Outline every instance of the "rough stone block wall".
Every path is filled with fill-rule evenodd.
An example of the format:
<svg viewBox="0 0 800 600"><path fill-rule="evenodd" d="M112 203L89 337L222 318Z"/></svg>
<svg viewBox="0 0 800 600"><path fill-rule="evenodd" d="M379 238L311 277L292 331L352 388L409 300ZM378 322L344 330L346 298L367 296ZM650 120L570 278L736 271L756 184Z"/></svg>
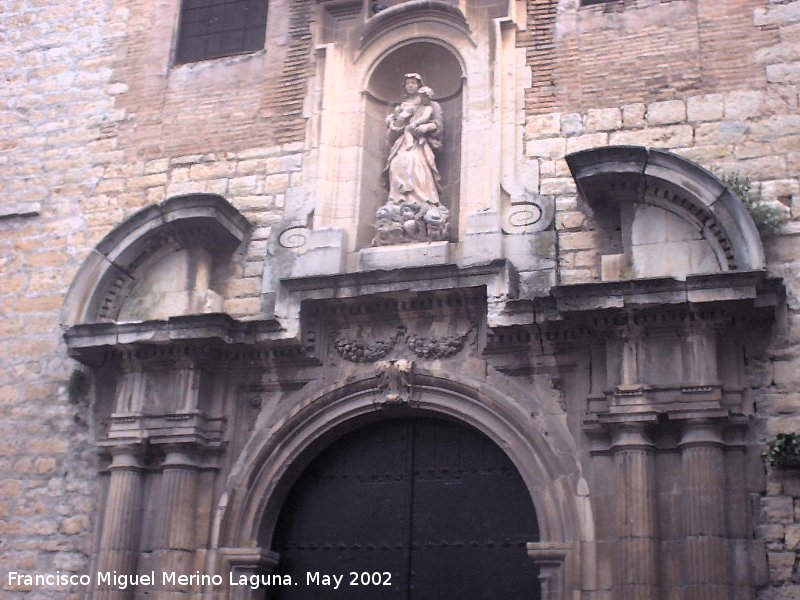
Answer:
<svg viewBox="0 0 800 600"><path fill-rule="evenodd" d="M113 58L110 47L125 31L125 11L94 0L59 3L24 0L9 0L3 4L0 64L4 79L0 88L0 188L4 191L0 216L0 333L4 345L0 358L0 569L3 573L0 595L6 598L79 598L63 588L28 593L9 590L5 573L11 571L83 573L88 570L97 508L96 466L93 435L84 393L68 394L67 383L76 364L66 358L58 317L64 294L82 259L103 233L86 213L87 200L93 197L104 170L102 160L115 161L114 142L103 135L107 122L115 118L113 98L107 94Z"/></svg>
<svg viewBox="0 0 800 600"><path fill-rule="evenodd" d="M6 571L88 573L95 540L100 489L89 394L77 375L79 365L67 357L58 318L68 286L90 250L115 227L139 209L182 193L207 192L223 195L255 225L249 243L236 258L236 269L225 290L224 310L237 317L251 318L260 312L261 278L270 225L280 219L286 195L301 193L305 120L301 115L310 58L309 2L273 3L270 46L260 54L174 67L169 64L179 0L161 3L147 1L50 3L36 0L10 0L3 5L0 55L3 79L0 93L0 188L5 192L0 213L0 332L4 345L0 360L0 567L2 598L82 598L82 588L28 589L7 585Z"/></svg>

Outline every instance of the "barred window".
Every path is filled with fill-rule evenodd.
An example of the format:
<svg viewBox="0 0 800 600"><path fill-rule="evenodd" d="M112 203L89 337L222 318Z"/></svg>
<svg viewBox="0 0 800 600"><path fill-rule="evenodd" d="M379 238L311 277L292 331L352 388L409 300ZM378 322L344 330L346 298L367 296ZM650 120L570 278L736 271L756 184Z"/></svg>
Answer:
<svg viewBox="0 0 800 600"><path fill-rule="evenodd" d="M185 63L255 51L264 48L267 13L267 0L183 0L181 11L176 57L176 63Z"/></svg>

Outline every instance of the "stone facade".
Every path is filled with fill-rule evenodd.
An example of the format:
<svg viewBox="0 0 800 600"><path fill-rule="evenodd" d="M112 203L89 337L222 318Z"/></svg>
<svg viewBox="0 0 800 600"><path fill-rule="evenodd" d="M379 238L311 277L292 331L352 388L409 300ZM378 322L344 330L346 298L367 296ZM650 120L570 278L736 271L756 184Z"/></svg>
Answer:
<svg viewBox="0 0 800 600"><path fill-rule="evenodd" d="M6 192L0 212L0 326L5 350L0 358L0 588L6 598L89 598L84 586L28 587L8 582L6 571L84 573L101 568L146 571L157 559L179 571L268 568L276 560L259 531L275 517L272 495L283 477L297 467L277 449L296 457L339 425L395 401L426 414L457 415L501 444L532 488L542 536L528 551L541 570L544 598L793 598L800 595L800 480L796 471L765 468L759 454L776 433L800 430L800 2L789 0L616 0L581 7L579 0L449 1L421 18L410 1L371 17L367 2L300 0L270 2L265 51L177 66L170 64L180 3L82 1L64 4L9 0L4 5L0 186ZM384 200L367 198L379 150L370 146L367 95L382 93L380 69L413 36L408 59L424 58L438 39L437 61L458 56L461 155L448 166L459 183L453 240L415 247L366 249L366 220ZM607 211L606 187L633 185L619 165L631 165L693 202L719 183L696 167L749 177L758 196L790 217L780 236L757 243L752 230L717 217L726 238L684 229L661 205L644 209L629 198ZM414 360L412 383L384 382L375 363ZM602 150L612 145L670 151L620 156ZM726 239L736 256L724 260Z"/></svg>

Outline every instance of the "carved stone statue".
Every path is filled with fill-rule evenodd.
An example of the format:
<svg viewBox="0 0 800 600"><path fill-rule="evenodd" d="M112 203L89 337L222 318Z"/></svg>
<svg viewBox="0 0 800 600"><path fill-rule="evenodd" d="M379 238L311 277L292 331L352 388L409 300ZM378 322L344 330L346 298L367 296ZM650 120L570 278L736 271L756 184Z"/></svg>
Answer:
<svg viewBox="0 0 800 600"><path fill-rule="evenodd" d="M415 72L404 75L405 99L385 118L390 147L385 174L388 178L389 193L387 202L376 212L376 233L372 242L372 246L379 246L413 242L446 240L449 232L449 211L440 201L440 175L436 165L435 154L442 150L443 122L441 106L433 99L433 89L423 85L422 77Z"/></svg>

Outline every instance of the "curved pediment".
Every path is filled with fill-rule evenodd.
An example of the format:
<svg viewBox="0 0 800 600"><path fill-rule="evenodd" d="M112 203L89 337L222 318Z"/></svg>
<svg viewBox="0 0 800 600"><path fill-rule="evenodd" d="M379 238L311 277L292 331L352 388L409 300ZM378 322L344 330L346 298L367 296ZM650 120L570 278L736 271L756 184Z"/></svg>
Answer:
<svg viewBox="0 0 800 600"><path fill-rule="evenodd" d="M621 231L620 245L630 262L633 254L635 276L683 275L708 272L761 270L765 268L764 253L760 237L751 216L738 197L712 173L693 162L667 151L630 146L610 146L583 151L568 155L566 159L585 202L599 213L618 207L628 215L617 219L617 226ZM669 268L666 257L687 258L683 263ZM638 268L634 257L638 248L641 258ZM651 265L644 264L652 257Z"/></svg>
<svg viewBox="0 0 800 600"><path fill-rule="evenodd" d="M368 20L361 39L361 49L365 48L388 30L412 23L419 22L429 23L434 22L450 26L469 37L469 26L465 17L459 8L451 3L439 0L411 0L387 8L379 12Z"/></svg>
<svg viewBox="0 0 800 600"><path fill-rule="evenodd" d="M210 194L194 194L171 198L160 204L141 209L108 234L87 257L71 285L62 312L62 325L71 326L79 324L125 320L141 320L216 311L221 302L212 286L214 266L226 260L245 238L250 229L250 223L221 196Z"/></svg>

